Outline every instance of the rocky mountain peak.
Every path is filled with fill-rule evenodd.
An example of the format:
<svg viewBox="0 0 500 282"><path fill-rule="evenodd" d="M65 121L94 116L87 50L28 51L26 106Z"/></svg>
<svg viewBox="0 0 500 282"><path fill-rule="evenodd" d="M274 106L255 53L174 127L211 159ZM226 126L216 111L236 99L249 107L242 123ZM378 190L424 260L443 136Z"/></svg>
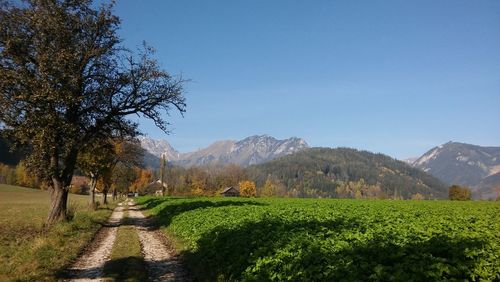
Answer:
<svg viewBox="0 0 500 282"><path fill-rule="evenodd" d="M491 190L492 186L500 183L494 183L487 187L481 184L485 179L494 175L500 172L500 147L486 147L451 141L433 148L413 162L412 165L432 174L448 184L457 184L471 187L476 190L484 190L486 195Z"/></svg>
<svg viewBox="0 0 500 282"><path fill-rule="evenodd" d="M157 140L145 138L141 138L141 145L151 154L159 157L161 154L166 152L169 159L175 164L188 167L191 166L213 164L227 164L232 163L247 166L260 163L282 156L294 153L300 151L309 147L306 141L300 138L294 137L288 139L280 140L268 135L254 135L238 141L227 140L223 141L218 141L205 148L193 152L185 153L178 153L166 140Z"/></svg>
<svg viewBox="0 0 500 282"><path fill-rule="evenodd" d="M180 154L177 150L172 147L168 141L160 139L155 139L143 136L138 137L142 147L150 154L156 157L160 158L162 154L166 154L168 160L174 161L179 158Z"/></svg>

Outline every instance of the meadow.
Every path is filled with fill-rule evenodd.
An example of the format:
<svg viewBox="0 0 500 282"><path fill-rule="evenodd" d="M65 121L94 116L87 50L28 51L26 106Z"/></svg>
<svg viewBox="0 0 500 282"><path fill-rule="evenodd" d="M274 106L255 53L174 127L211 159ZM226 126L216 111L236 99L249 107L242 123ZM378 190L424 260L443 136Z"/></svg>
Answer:
<svg viewBox="0 0 500 282"><path fill-rule="evenodd" d="M44 222L47 217L50 197L48 192L39 190L6 185L0 185L0 281L36 281L43 280L47 281L56 280L59 272L67 266L90 241L94 235L111 213L111 207L104 207L92 212L88 207L89 197L69 194L69 209L73 217L71 221L58 224L49 229L44 228Z"/></svg>
<svg viewBox="0 0 500 282"><path fill-rule="evenodd" d="M147 213L155 219L159 227L175 240L183 259L193 274L201 281L395 281L440 281L444 280L495 281L500 280L500 202L406 201L374 200L292 199L164 198L141 197L138 201Z"/></svg>

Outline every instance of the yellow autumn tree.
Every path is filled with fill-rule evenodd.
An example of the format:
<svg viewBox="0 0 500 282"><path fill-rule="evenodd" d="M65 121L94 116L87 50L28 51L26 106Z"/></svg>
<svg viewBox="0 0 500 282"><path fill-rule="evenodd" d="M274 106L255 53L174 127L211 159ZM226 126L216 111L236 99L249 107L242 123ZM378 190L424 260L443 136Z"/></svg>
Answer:
<svg viewBox="0 0 500 282"><path fill-rule="evenodd" d="M275 196L276 185L274 184L272 180L268 178L265 183L264 186L261 191L261 196L266 197L270 197Z"/></svg>
<svg viewBox="0 0 500 282"><path fill-rule="evenodd" d="M148 185L149 185L152 180L152 175L153 175L152 171L144 169L141 169L136 167L135 169L136 177L135 181L131 184L130 190L136 192L143 192Z"/></svg>
<svg viewBox="0 0 500 282"><path fill-rule="evenodd" d="M256 195L256 186L254 182L252 181L241 181L243 182L239 182L240 194L243 197L255 197Z"/></svg>
<svg viewBox="0 0 500 282"><path fill-rule="evenodd" d="M199 196L203 196L204 194L204 186L202 181L197 179L193 179L190 184L189 187L190 190L192 195Z"/></svg>
<svg viewBox="0 0 500 282"><path fill-rule="evenodd" d="M413 195L412 195L411 199L414 200L424 200L425 198L422 194L418 193L417 193Z"/></svg>
<svg viewBox="0 0 500 282"><path fill-rule="evenodd" d="M458 185L453 185L449 187L449 199L452 200L466 201L472 199L470 189L466 187L462 187Z"/></svg>
<svg viewBox="0 0 500 282"><path fill-rule="evenodd" d="M22 161L16 166L15 170L16 180L17 185L26 187L37 188L39 185L36 178L33 174L29 173L24 162Z"/></svg>

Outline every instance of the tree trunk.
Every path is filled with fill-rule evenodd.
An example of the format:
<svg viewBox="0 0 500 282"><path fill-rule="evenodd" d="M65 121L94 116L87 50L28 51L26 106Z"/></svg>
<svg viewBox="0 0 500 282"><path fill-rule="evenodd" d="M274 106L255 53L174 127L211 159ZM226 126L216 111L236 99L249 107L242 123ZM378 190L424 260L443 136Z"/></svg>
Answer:
<svg viewBox="0 0 500 282"><path fill-rule="evenodd" d="M113 201L116 201L117 199L117 195L116 186L113 190Z"/></svg>
<svg viewBox="0 0 500 282"><path fill-rule="evenodd" d="M166 162L166 155L164 154L162 154L161 161L160 169L160 173L161 191L162 195L160 196L164 196L166 195L166 191L164 181L165 174Z"/></svg>
<svg viewBox="0 0 500 282"><path fill-rule="evenodd" d="M102 194L103 192L103 205L107 205L107 194L109 189L105 184L104 186Z"/></svg>
<svg viewBox="0 0 500 282"><path fill-rule="evenodd" d="M91 203L90 203L92 208L95 208L95 188L91 188Z"/></svg>
<svg viewBox="0 0 500 282"><path fill-rule="evenodd" d="M94 209L96 209L95 192L95 191L97 184L97 177L95 174L91 173L90 191L91 195L91 207Z"/></svg>
<svg viewBox="0 0 500 282"><path fill-rule="evenodd" d="M50 190L51 196L51 203L48 217L46 223L48 227L59 221L68 220L67 205L69 186L71 182L76 162L78 151L73 148L64 161L66 165L64 169L60 170L60 161L56 150L50 159L50 166L56 168L52 173L52 186Z"/></svg>
<svg viewBox="0 0 500 282"><path fill-rule="evenodd" d="M51 204L49 214L47 220L47 225L52 225L58 221L62 221L67 219L67 206L68 190L64 188L63 182L57 179L53 179L53 186L51 190Z"/></svg>

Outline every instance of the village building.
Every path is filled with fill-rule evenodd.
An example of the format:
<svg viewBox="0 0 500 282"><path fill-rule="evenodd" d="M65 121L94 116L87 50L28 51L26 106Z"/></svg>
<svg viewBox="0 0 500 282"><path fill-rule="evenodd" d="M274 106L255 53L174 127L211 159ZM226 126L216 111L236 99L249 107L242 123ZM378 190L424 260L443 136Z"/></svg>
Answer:
<svg viewBox="0 0 500 282"><path fill-rule="evenodd" d="M167 192L167 185L164 181L162 188L162 183L160 179L157 179L149 184L146 188L145 190L147 194L154 194L158 196L163 196L163 191Z"/></svg>

